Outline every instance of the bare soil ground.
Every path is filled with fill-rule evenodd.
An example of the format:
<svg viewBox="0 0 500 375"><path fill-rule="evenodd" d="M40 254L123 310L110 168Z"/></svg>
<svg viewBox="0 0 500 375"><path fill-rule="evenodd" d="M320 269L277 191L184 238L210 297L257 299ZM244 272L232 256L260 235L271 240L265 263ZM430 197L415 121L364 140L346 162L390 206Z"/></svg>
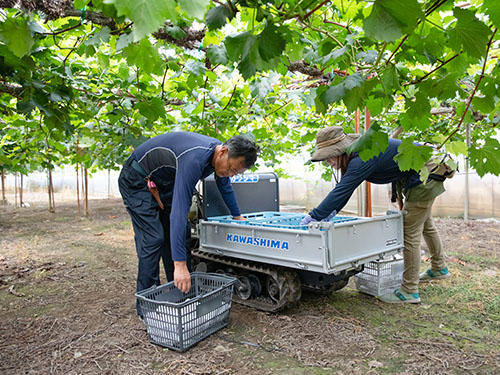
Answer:
<svg viewBox="0 0 500 375"><path fill-rule="evenodd" d="M372 297L359 293L351 280L348 287L328 295L305 294L298 305L277 314L270 314L233 304L229 326L199 343L185 353L177 353L149 343L144 324L135 314L136 257L130 220L119 199L90 201L90 217L77 222L75 203L58 205L55 213L49 213L45 204L26 208L0 207L0 374L342 374L500 374L500 224L493 222L472 222L467 224L457 219L438 219L437 224L446 247L452 279L439 283L432 283L421 287L422 304L415 306L387 306Z"/></svg>

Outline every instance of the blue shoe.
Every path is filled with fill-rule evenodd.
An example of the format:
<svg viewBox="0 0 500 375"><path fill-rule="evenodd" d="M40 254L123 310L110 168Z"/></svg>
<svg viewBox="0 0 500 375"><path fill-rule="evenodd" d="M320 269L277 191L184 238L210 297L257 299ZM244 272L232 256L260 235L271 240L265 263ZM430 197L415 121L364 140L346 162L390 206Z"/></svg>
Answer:
<svg viewBox="0 0 500 375"><path fill-rule="evenodd" d="M382 302L391 303L420 303L421 301L420 296L419 298L419 293L407 293L402 291L398 289L395 289L394 292L385 294L378 297Z"/></svg>
<svg viewBox="0 0 500 375"><path fill-rule="evenodd" d="M444 269L436 271L437 270L433 270L430 268L428 269L420 275L420 282L428 282L432 280L436 280L445 279L450 277L450 274L446 266Z"/></svg>

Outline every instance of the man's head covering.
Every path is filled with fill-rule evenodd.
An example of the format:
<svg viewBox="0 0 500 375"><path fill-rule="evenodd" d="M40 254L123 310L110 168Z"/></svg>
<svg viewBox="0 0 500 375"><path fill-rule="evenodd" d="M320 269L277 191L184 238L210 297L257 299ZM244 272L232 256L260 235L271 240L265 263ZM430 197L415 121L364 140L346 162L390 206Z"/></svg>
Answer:
<svg viewBox="0 0 500 375"><path fill-rule="evenodd" d="M346 134L341 126L334 126L322 129L317 133L316 140L316 147L317 149L312 156L311 161L315 162L319 161L323 161L335 156L339 156L345 152L346 147L350 145L360 137L360 134Z"/></svg>

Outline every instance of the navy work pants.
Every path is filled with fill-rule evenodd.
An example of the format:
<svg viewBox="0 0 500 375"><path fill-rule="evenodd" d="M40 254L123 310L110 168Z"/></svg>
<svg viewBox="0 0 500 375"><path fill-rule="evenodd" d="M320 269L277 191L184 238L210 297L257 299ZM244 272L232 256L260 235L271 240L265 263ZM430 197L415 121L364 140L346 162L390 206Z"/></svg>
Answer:
<svg viewBox="0 0 500 375"><path fill-rule="evenodd" d="M153 196L148 189L143 176L131 166L132 159L130 157L125 164L119 176L119 188L125 205L133 223L135 245L138 259L137 292L155 285L160 285L159 263L161 257L166 275L167 281L172 281L174 269L171 252L170 239L170 212L171 202L164 202L165 209L161 210ZM187 223L186 232L186 242L187 264L189 271L191 262L190 239L190 228ZM137 305L138 316L142 316L139 305ZM164 196L173 196L165 192Z"/></svg>

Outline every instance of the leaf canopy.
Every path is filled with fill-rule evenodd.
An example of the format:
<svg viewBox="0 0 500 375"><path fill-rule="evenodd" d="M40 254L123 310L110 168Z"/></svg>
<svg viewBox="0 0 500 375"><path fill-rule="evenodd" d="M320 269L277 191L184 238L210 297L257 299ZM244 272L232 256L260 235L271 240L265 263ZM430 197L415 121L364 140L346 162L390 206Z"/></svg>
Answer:
<svg viewBox="0 0 500 375"><path fill-rule="evenodd" d="M277 169L280 156L302 152L304 146L311 150L314 145L314 136L320 128L338 123L351 133L358 118L361 123L373 121L354 148L364 159L375 156L386 147L389 136L396 130L403 141L397 160L402 169L420 169L430 155L428 148L415 145L413 141L441 143L452 153L470 157L471 164L481 175L500 172L496 159L500 101L498 52L499 44L500 4L495 0L480 0L468 3L452 1L382 0L285 1L243 0L224 2L205 0L75 0L72 7L65 2L27 2L13 0L0 8L0 168L29 171L61 164L80 162L95 169L118 168L133 148L149 137L173 130L197 131L223 140L235 134L252 133L261 145L264 164ZM466 146L466 124L471 130L471 147Z"/></svg>

